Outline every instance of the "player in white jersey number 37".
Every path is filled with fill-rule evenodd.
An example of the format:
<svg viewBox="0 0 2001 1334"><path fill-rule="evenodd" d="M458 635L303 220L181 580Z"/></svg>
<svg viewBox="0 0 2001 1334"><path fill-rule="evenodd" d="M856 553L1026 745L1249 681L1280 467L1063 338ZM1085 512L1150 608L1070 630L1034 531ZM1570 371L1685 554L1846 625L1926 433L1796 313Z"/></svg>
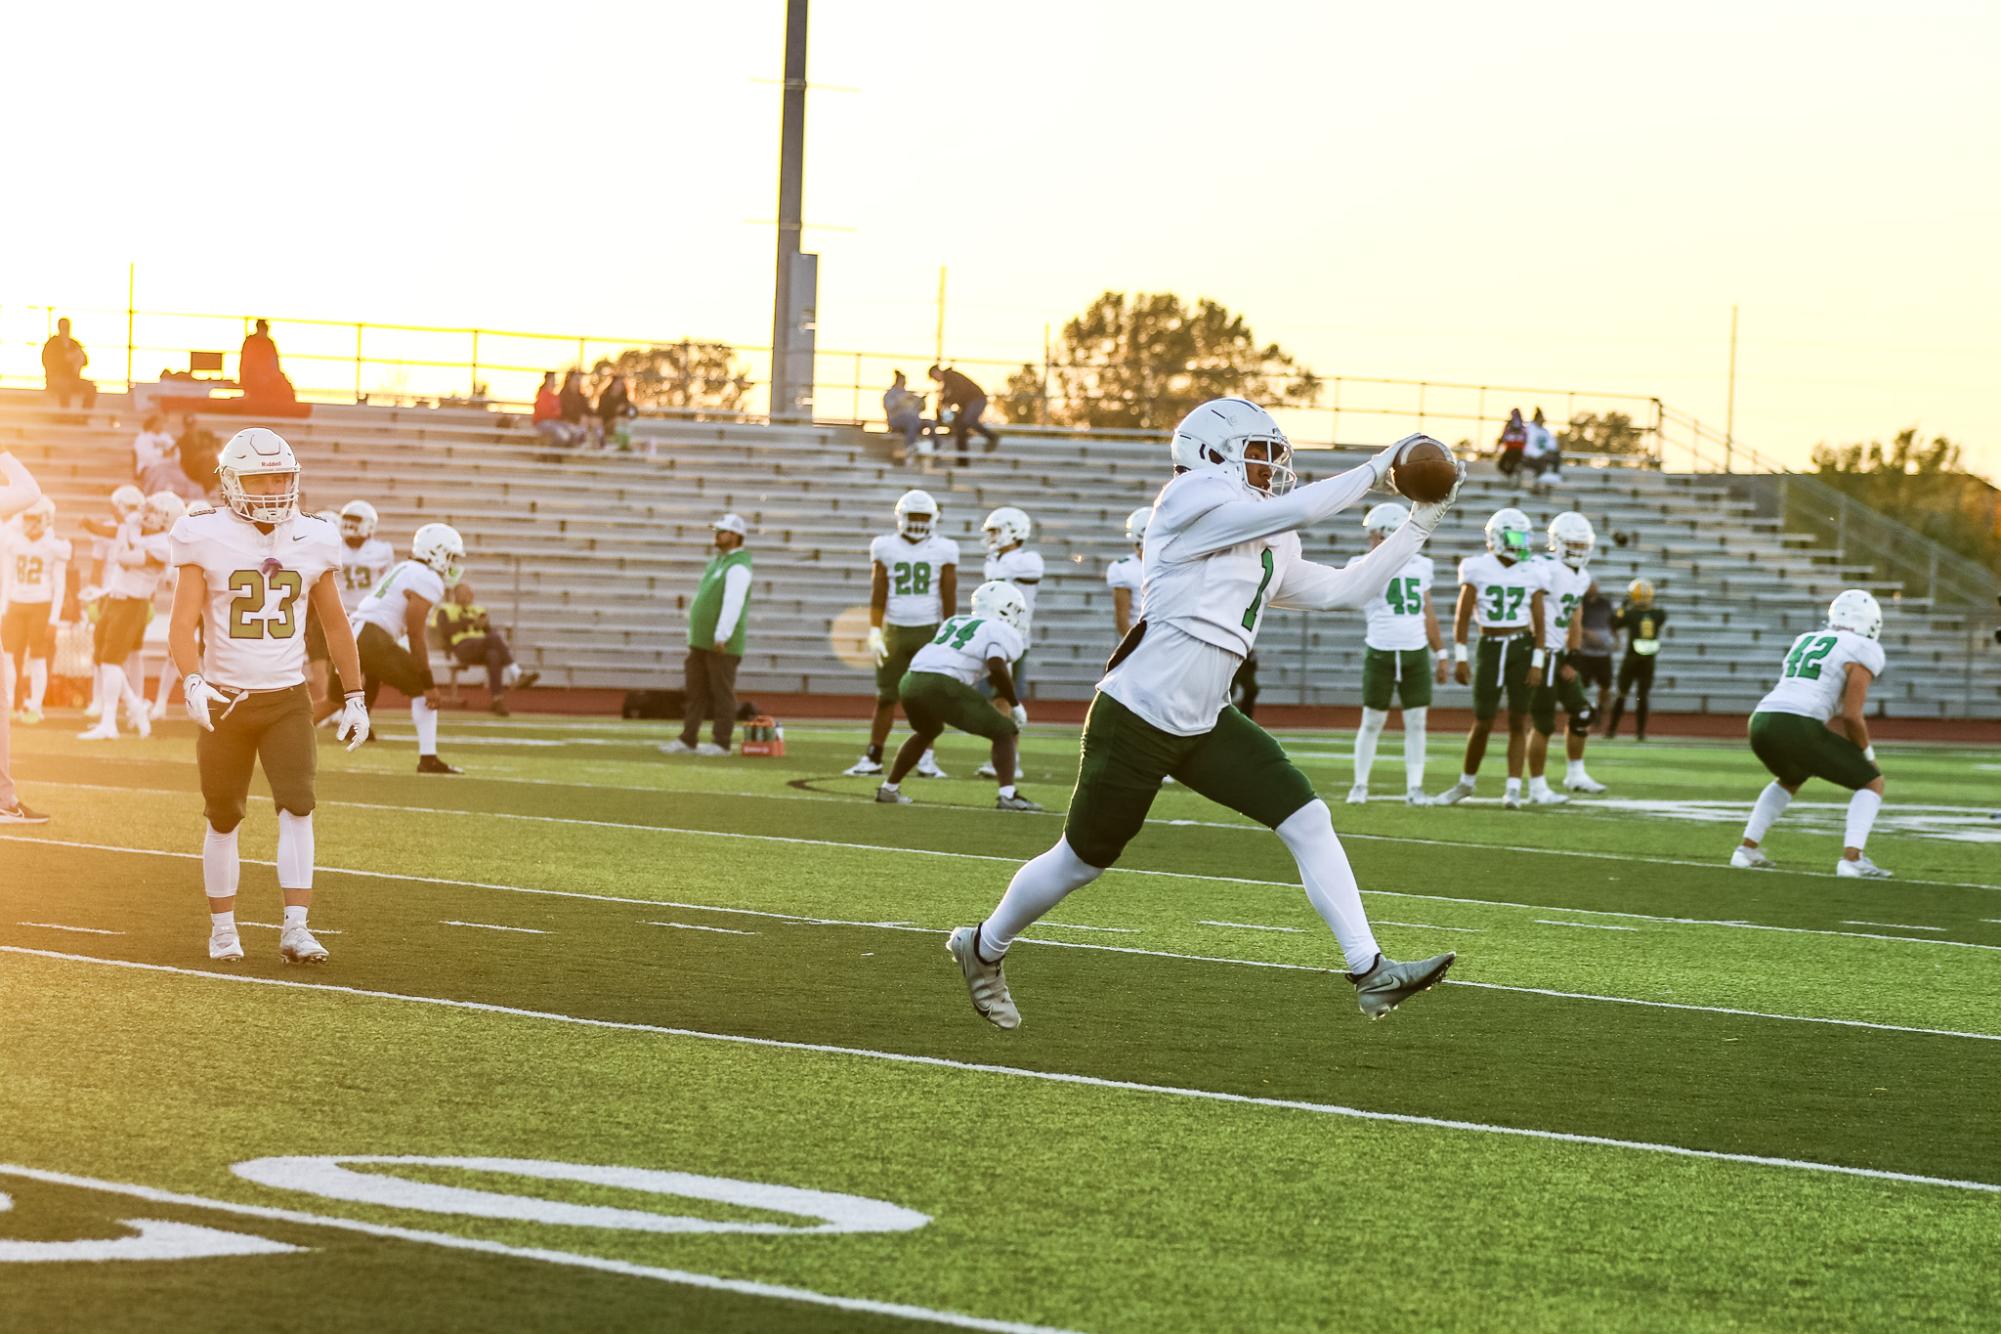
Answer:
<svg viewBox="0 0 2001 1334"><path fill-rule="evenodd" d="M306 665L305 623L307 598L325 628L331 660L343 683L360 682L360 661L339 600L340 541L334 525L297 511L300 468L287 441L270 429L249 428L234 435L218 456L217 470L225 508L200 507L180 519L171 533L171 563L180 573L170 621L170 652L184 679L185 708L199 728L196 751L207 822L202 868L211 919L210 958L228 962L244 957L234 913L240 875L238 836L254 767L260 760L278 812L277 879L285 902L279 952L287 963L323 963L328 956L306 925L313 889L316 752ZM361 691L347 692L336 733L352 749L366 739L370 725Z"/></svg>
<svg viewBox="0 0 2001 1334"><path fill-rule="evenodd" d="M1230 684L1270 607L1318 610L1362 604L1408 562L1448 510L1458 485L1440 501L1417 505L1398 530L1354 565L1338 569L1304 560L1297 530L1352 505L1384 480L1412 436L1346 473L1295 489L1289 442L1268 413L1248 401L1229 397L1201 405L1183 420L1169 443L1174 474L1159 493L1145 536L1142 560L1142 617L1113 655L1087 715L1078 778L1059 842L1018 870L1000 902L981 924L953 931L948 942L980 1015L1005 1030L1021 1022L1001 969L1009 947L1027 927L1115 863L1142 825L1165 776L1274 830L1296 859L1309 901L1338 938L1363 1013L1375 1019L1440 979L1455 957L1448 953L1415 963L1394 963L1379 952L1328 808L1273 738L1228 703Z"/></svg>

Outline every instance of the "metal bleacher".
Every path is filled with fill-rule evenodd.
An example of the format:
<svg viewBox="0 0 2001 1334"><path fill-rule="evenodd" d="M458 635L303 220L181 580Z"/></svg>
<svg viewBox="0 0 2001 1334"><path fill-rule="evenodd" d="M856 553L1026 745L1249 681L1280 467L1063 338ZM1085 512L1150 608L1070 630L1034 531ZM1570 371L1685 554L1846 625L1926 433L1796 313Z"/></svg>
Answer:
<svg viewBox="0 0 2001 1334"><path fill-rule="evenodd" d="M979 524L990 508L1009 503L1029 511L1049 570L1037 611L1030 698L1086 698L1114 636L1104 566L1123 552L1122 520L1164 481L1164 445L1154 437L1011 431L996 452L928 471L901 466L882 435L849 426L644 419L634 425L635 452L550 455L522 419L481 409L316 405L309 418L280 425L305 464L307 508L333 508L358 495L379 507L385 536L402 547L418 523L438 519L459 527L470 549L467 578L548 686L629 688L679 684L685 605L709 551L711 519L726 509L745 515L756 560L750 647L738 680L743 691L860 694L873 687L859 644L868 587L867 541L890 526L893 500L910 485L928 488L944 506L942 529L963 546L962 597L978 582ZM1529 496L1480 464L1430 551L1440 563L1439 615L1449 617L1453 564L1483 547L1479 528L1493 508L1513 502L1539 524L1562 507L1583 510L1601 534L1593 571L1614 599L1633 576L1652 578L1671 617L1654 695L1657 710L1743 713L1765 691L1792 636L1817 624L1829 597L1854 582L1885 598L1888 671L1871 700L1892 717L2001 716L2001 662L1963 617L1944 615L1759 516L1715 474L1677 475L1636 468L1573 466L1548 497ZM17 452L57 500L65 534L129 473L133 414L120 397L105 396L91 415L55 413L38 393L0 393L0 444ZM1335 705L1359 702L1360 615L1279 613L1260 633L1264 702ZM1359 509L1305 535L1308 557L1337 563L1362 550ZM1302 452L1304 475L1321 477L1361 459L1356 452ZM207 423L225 438L234 423L218 416Z"/></svg>

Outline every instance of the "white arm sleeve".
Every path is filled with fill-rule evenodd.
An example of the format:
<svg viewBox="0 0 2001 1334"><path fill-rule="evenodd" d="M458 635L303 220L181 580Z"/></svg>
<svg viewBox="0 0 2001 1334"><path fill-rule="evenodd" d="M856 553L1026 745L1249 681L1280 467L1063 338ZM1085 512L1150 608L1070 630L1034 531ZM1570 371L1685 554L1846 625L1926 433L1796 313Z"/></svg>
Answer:
<svg viewBox="0 0 2001 1334"><path fill-rule="evenodd" d="M725 574L724 594L716 625L715 642L726 642L732 637L747 600L751 581L751 570L742 564L730 568Z"/></svg>
<svg viewBox="0 0 2001 1334"><path fill-rule="evenodd" d="M1383 592L1391 578L1408 562L1422 544L1425 534L1408 520L1378 546L1348 566L1338 568L1302 560L1292 564L1268 603L1272 607L1305 610L1324 610L1341 607L1358 607Z"/></svg>
<svg viewBox="0 0 2001 1334"><path fill-rule="evenodd" d="M1192 560L1233 546L1301 528L1320 521L1359 501L1376 482L1374 468L1365 464L1332 477L1303 486L1283 496L1266 500L1230 499L1209 509L1170 537L1165 558L1176 561Z"/></svg>
<svg viewBox="0 0 2001 1334"><path fill-rule="evenodd" d="M0 519L6 519L26 509L41 498L42 490L27 469L9 452L0 449Z"/></svg>

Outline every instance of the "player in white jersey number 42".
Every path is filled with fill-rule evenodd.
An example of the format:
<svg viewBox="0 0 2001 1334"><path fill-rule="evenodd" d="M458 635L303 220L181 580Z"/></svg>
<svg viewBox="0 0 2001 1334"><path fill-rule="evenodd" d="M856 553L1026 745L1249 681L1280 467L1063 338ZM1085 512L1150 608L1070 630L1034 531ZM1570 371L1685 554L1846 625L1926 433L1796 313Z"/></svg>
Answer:
<svg viewBox="0 0 2001 1334"><path fill-rule="evenodd" d="M1142 558L1143 616L1113 655L1087 715L1078 777L1061 837L1053 847L1018 870L1000 902L982 923L952 932L946 947L960 967L977 1013L1005 1030L1021 1022L1001 969L1008 948L1028 926L1113 864L1141 828L1164 776L1273 829L1296 859L1308 899L1338 939L1363 1013L1376 1019L1439 980L1453 961L1452 953L1413 963L1394 963L1379 952L1328 808L1275 740L1228 703L1230 684L1270 606L1319 610L1357 605L1380 591L1442 520L1458 487L1442 501L1418 505L1399 530L1354 565L1339 569L1304 560L1298 529L1329 517L1384 482L1410 436L1351 471L1294 490L1289 442L1268 413L1246 400L1231 398L1204 403L1185 418L1169 442L1173 475L1157 496Z"/></svg>

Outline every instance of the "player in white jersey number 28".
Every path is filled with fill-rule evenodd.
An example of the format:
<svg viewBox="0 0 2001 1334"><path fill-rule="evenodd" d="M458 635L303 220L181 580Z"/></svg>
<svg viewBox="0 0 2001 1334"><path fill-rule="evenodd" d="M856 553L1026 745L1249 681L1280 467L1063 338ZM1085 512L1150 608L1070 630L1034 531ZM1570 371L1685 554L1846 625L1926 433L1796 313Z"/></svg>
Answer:
<svg viewBox="0 0 2001 1334"><path fill-rule="evenodd" d="M1087 715L1078 778L1059 842L1017 871L1002 900L981 924L953 931L948 942L980 1015L1007 1030L1021 1022L1001 970L1006 951L1023 930L1114 863L1139 831L1164 776L1273 829L1296 858L1309 900L1337 937L1363 1012L1374 1019L1438 981L1455 958L1449 953L1415 963L1393 963L1379 952L1328 808L1273 738L1228 703L1230 684L1270 606L1317 610L1357 605L1380 591L1442 520L1458 487L1442 501L1418 505L1399 530L1353 566L1338 569L1306 561L1297 530L1353 504L1385 479L1410 437L1348 472L1294 490L1289 442L1266 411L1240 398L1204 403L1183 420L1169 443L1174 475L1159 493L1143 544L1143 616L1113 655Z"/></svg>
<svg viewBox="0 0 2001 1334"><path fill-rule="evenodd" d="M180 571L170 622L170 651L182 673L186 710L199 728L196 751L207 822L202 868L211 919L210 958L237 962L244 957L234 913L240 875L238 833L254 768L260 759L278 812L277 879L285 902L279 954L287 963L324 963L328 954L308 929L315 859L312 819L317 758L306 668L305 622L307 598L324 627L334 668L346 684L361 681L358 655L340 603L340 544L334 525L297 511L300 468L287 441L269 429L249 428L234 435L217 458L224 509L201 507L182 518L172 530L172 565ZM352 750L367 738L369 725L363 694L346 692L337 734Z"/></svg>

